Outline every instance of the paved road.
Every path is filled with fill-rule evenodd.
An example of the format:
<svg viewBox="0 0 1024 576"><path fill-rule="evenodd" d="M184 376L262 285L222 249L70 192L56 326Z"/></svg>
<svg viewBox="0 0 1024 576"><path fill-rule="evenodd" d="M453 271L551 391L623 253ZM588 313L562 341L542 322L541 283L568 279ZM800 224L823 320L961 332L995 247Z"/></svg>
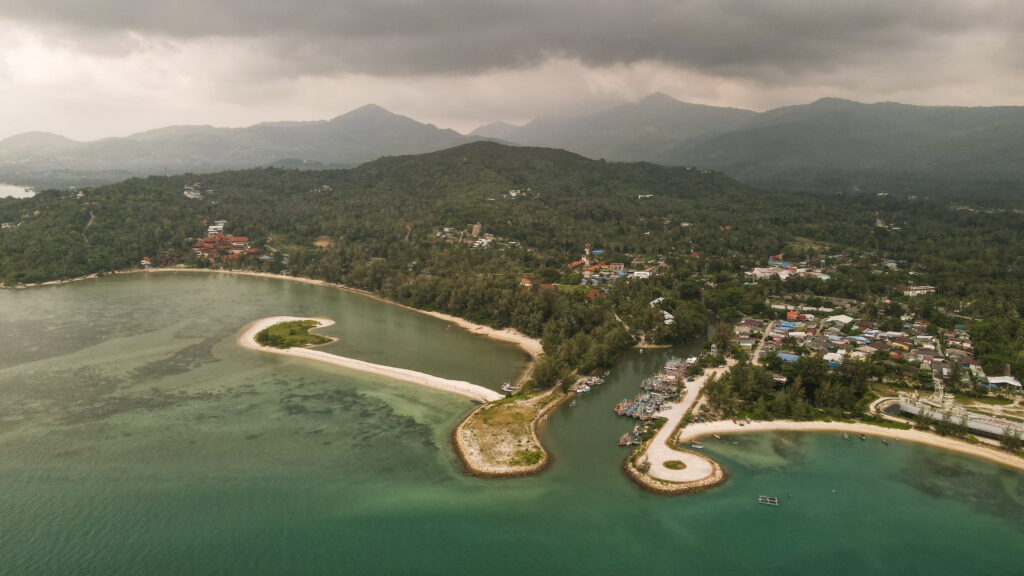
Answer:
<svg viewBox="0 0 1024 576"><path fill-rule="evenodd" d="M686 383L686 392L680 401L671 405L669 409L663 411L658 415L669 418L650 443L646 452L639 461L646 457L651 465L648 475L656 479L674 482L689 482L701 480L712 475L713 469L711 461L700 455L676 450L668 446L668 442L684 416L697 400L704 385L712 375L721 375L736 363L731 358L725 366L708 370L692 382ZM670 461L680 461L686 466L681 470L673 470L665 467L664 463Z"/></svg>

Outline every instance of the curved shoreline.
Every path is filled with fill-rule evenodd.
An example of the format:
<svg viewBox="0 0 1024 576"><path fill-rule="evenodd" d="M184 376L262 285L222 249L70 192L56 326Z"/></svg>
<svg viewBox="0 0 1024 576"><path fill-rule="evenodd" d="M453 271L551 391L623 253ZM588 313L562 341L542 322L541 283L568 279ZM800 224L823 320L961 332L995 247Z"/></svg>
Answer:
<svg viewBox="0 0 1024 576"><path fill-rule="evenodd" d="M237 340L238 344L247 349L313 360L345 368L394 379L460 395L483 404L502 399L503 395L495 391L468 382L446 379L407 369L375 364L307 348L288 348L282 349L258 345L255 339L256 334L267 327L284 322L307 320L312 320L320 323L317 329L334 324L333 320L322 318L283 316L274 316L260 319L249 324L242 331Z"/></svg>
<svg viewBox="0 0 1024 576"><path fill-rule="evenodd" d="M824 422L817 421L803 422L782 420L778 421L758 421L740 426L729 420L720 421L694 424L680 430L676 440L680 442L714 434L729 434L780 431L807 432L837 432L855 434L863 434L871 437L918 443L983 459L1019 470L1024 470L1024 458L986 446L972 444L965 441L919 430L901 430L862 423Z"/></svg>
<svg viewBox="0 0 1024 576"><path fill-rule="evenodd" d="M573 394L563 394L553 402L544 406L530 423L530 429L531 439L544 456L538 463L524 467L512 467L505 465L491 466L476 461L469 456L474 452L465 445L467 432L465 426L487 406L481 406L472 411L455 429L452 434L451 440L456 452L457 457L464 470L472 475L484 478L510 478L523 477L538 474L546 469L550 465L552 458L539 439L537 432L538 425L544 422L551 413ZM543 395L559 394L556 387Z"/></svg>
<svg viewBox="0 0 1024 576"><path fill-rule="evenodd" d="M96 273L74 278L10 286L0 284L0 288L17 290L47 286L60 286L86 280L97 279L102 277L135 274L168 273L182 272L187 273L202 273L232 275L287 280L305 284L329 287L361 295L415 312L431 316L458 326L474 334L481 335L496 340L517 345L535 362L544 351L540 340L526 335L512 328L497 329L448 314L416 308L385 298L371 292L346 285L306 277L242 270L199 268L186 267L178 268L160 267L147 269L127 269L104 274ZM526 369L531 370L532 365Z"/></svg>
<svg viewBox="0 0 1024 576"><path fill-rule="evenodd" d="M660 494L673 494L690 493L719 485L725 481L726 476L719 463L703 455L680 449L673 445L677 428L688 413L695 408L702 394L705 383L711 378L719 376L736 363L730 359L725 366L709 369L687 384L682 398L672 405L662 414L667 420L653 438L643 446L636 459L644 458L651 465L647 472L640 471L633 464L632 456L625 461L624 468L628 476L643 489ZM685 465L682 469L669 469L665 464L676 459Z"/></svg>
<svg viewBox="0 0 1024 576"><path fill-rule="evenodd" d="M419 309L384 298L368 291L337 283L305 277L250 271L195 268L152 268L145 270L131 270L114 273L115 275L181 272L192 273L207 273L233 275L286 280L312 285L329 287L364 296L412 311L446 321L475 334L485 336L492 339L518 345L535 362L543 352L542 344L539 339L532 338L512 328L498 329L475 323L462 318L438 312Z"/></svg>

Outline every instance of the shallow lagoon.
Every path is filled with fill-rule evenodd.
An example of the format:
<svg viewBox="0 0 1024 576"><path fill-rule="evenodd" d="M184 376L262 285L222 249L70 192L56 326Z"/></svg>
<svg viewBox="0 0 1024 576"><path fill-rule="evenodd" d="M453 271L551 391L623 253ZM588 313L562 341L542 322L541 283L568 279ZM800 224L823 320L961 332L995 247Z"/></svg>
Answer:
<svg viewBox="0 0 1024 576"><path fill-rule="evenodd" d="M731 478L722 488L692 496L661 497L639 492L619 470L625 452L615 441L630 425L610 410L674 351L629 352L616 367L605 385L555 414L541 434L555 457L551 468L537 478L483 481L463 474L447 440L454 426L472 406L467 400L402 383L239 349L233 338L248 321L274 314L326 315L339 322L324 331L339 338L333 352L497 387L525 366L526 356L514 347L467 334L436 319L339 290L278 280L193 274L124 276L0 294L0 555L6 574L317 574L604 573L643 570L689 574L736 572L751 574L1019 574L1024 525L1024 483L1019 472L919 445L842 441L836 434L739 435L738 443L707 441L707 451L723 459ZM779 508L756 505L757 494L779 496Z"/></svg>

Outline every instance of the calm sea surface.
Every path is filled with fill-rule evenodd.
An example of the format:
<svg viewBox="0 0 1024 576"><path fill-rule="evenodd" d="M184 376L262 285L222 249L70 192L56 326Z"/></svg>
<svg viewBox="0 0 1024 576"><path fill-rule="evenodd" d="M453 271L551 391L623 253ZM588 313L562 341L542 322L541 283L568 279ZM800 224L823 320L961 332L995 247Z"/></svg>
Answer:
<svg viewBox="0 0 1024 576"><path fill-rule="evenodd" d="M17 186L0 183L0 198L8 197L19 198L27 198L32 197L35 193L26 191L25 186Z"/></svg>
<svg viewBox="0 0 1024 576"><path fill-rule="evenodd" d="M625 355L604 386L555 414L541 433L555 460L544 475L520 480L480 480L463 474L449 444L450 431L473 405L460 397L343 370L240 349L234 339L245 324L260 317L280 314L329 316L338 322L324 332L339 338L327 351L497 387L517 374L528 360L517 348L470 335L429 317L342 291L278 280L181 273L110 278L20 291L0 291L0 575L491 574L941 574L1024 574L1024 484L1020 473L988 463L911 444L845 441L832 434L765 434L706 444L728 469L730 481L718 489L692 496L660 497L639 492L619 470L625 452L615 441L630 425L611 410L670 355L690 352L697 346ZM778 509L755 504L759 493L780 497Z"/></svg>

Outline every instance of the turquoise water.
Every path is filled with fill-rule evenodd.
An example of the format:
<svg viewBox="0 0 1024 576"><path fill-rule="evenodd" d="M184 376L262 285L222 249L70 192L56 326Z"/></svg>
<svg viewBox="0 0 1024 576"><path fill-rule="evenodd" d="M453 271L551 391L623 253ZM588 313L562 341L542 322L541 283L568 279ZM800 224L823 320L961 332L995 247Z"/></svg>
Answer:
<svg viewBox="0 0 1024 576"><path fill-rule="evenodd" d="M518 480L483 480L463 475L448 443L452 428L473 405L461 398L343 370L242 350L233 343L239 329L254 318L277 314L326 315L339 322L326 331L338 339L334 352L498 387L527 361L518 349L471 335L423 315L336 290L265 279L180 274L112 278L0 295L0 574L430 574L619 573L638 570L683 574L1019 574L1024 526L1024 484L1019 473L985 462L910 444L845 441L833 434L738 435L738 444L708 440L706 449L724 462L731 480L719 489L684 497L657 497L637 490L619 470L625 453L615 441L630 425L610 411L616 401L635 392L640 378L653 372L672 351L630 352L619 362L605 385L555 414L541 432L555 459L544 475ZM778 509L755 504L759 493L781 497Z"/></svg>

